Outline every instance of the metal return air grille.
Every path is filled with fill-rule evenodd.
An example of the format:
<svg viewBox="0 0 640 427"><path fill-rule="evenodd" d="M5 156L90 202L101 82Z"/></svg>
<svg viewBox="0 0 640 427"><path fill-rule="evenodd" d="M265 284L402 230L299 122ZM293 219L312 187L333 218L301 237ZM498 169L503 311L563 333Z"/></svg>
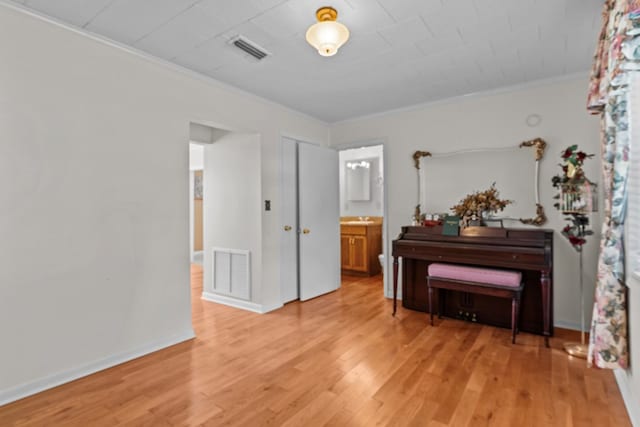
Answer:
<svg viewBox="0 0 640 427"><path fill-rule="evenodd" d="M254 43L242 37L237 37L231 41L233 45L245 52L258 60L262 60L270 54Z"/></svg>

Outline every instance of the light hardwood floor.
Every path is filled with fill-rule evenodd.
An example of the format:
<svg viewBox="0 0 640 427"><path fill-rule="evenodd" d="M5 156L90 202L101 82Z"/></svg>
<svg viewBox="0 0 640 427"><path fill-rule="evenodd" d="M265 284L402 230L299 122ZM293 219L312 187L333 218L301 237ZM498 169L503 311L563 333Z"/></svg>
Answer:
<svg viewBox="0 0 640 427"><path fill-rule="evenodd" d="M562 337L552 338L552 349L545 349L542 337L520 333L517 345L510 344L510 331L447 319L428 327L426 314L400 309L397 318L391 317L391 303L382 296L380 278L346 278L340 291L303 303L292 303L271 314L259 315L199 300L203 272L196 265L192 269L193 322L197 338L0 408L0 425L70 426L165 425L312 426L319 425L344 426L402 425L423 426L630 426L620 395L611 372L585 368L585 361L569 359L560 349Z"/></svg>

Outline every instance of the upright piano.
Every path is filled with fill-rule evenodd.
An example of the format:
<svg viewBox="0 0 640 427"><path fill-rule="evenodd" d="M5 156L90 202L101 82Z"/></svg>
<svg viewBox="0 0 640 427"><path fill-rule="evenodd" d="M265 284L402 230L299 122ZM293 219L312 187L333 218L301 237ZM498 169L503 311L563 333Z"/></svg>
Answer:
<svg viewBox="0 0 640 427"><path fill-rule="evenodd" d="M428 295L426 281L428 265L433 262L448 263L509 269L522 272L525 285L521 301L520 330L545 335L545 344L553 333L553 286L552 273L553 251L553 230L546 229L477 227L462 228L458 236L442 235L442 227L404 226L400 235L393 243L394 299L393 312L395 316L398 284L399 258L402 258L402 304L404 308L428 312ZM444 315L502 327L510 327L510 301L492 297L451 291L447 291Z"/></svg>

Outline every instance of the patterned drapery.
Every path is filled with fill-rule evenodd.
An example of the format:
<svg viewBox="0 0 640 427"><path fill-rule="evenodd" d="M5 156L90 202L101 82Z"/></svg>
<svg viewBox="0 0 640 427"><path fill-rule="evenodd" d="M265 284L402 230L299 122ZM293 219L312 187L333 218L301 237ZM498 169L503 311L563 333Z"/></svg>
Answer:
<svg viewBox="0 0 640 427"><path fill-rule="evenodd" d="M627 295L624 274L624 254L623 237L627 200L627 184L630 144L628 107L630 75L640 69L640 0L606 0L603 13L603 24L592 70L587 109L594 114L602 114L601 140L603 172L604 212L596 288L590 339L588 362L602 368L628 368L627 316L626 311Z"/></svg>

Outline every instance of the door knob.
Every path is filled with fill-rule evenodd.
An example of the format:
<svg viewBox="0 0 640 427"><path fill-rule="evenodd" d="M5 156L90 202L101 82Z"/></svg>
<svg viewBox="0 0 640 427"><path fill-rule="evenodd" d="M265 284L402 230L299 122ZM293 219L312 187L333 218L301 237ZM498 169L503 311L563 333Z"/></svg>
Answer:
<svg viewBox="0 0 640 427"><path fill-rule="evenodd" d="M288 225L285 225L284 227L284 231L291 231L292 229L292 227Z"/></svg>
<svg viewBox="0 0 640 427"><path fill-rule="evenodd" d="M303 234L309 234L310 232L310 230L306 228L304 229L303 230Z"/></svg>

